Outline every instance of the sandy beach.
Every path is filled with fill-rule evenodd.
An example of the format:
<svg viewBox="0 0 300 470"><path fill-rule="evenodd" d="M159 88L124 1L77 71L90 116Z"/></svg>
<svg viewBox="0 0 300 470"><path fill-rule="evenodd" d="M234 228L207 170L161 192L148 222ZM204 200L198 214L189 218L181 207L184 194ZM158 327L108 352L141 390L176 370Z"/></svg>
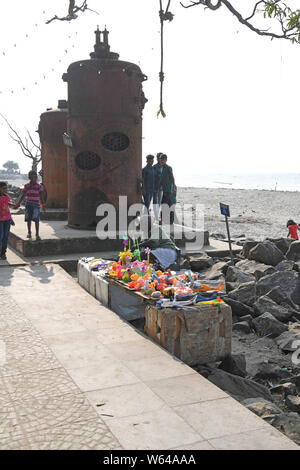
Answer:
<svg viewBox="0 0 300 470"><path fill-rule="evenodd" d="M178 188L177 199L177 205L188 204L204 204L205 208L205 228L210 234L217 233L226 234L226 230L224 218L220 213L219 204L221 202L229 205L231 214L230 221L231 238L237 238L243 236L259 240L269 237L281 237L287 235L286 223L288 219L293 219L300 224L300 192L260 190L198 188L186 188Z"/></svg>

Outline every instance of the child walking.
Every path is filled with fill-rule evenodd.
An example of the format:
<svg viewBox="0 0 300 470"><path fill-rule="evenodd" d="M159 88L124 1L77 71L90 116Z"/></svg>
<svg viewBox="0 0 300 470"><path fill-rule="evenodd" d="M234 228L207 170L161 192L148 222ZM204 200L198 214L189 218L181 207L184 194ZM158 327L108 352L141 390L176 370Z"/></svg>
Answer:
<svg viewBox="0 0 300 470"><path fill-rule="evenodd" d="M11 225L15 225L10 213L9 206L14 207L14 205L10 203L10 198L7 192L7 182L0 182L0 249L1 249L0 253L0 257L2 260L6 260L6 254L8 243L9 234Z"/></svg>
<svg viewBox="0 0 300 470"><path fill-rule="evenodd" d="M288 233L287 237L289 237L292 239L297 240L299 239L298 234L298 229L300 228L298 224L297 223L290 219L287 223L287 228L289 229L289 233Z"/></svg>
<svg viewBox="0 0 300 470"><path fill-rule="evenodd" d="M27 238L32 239L31 224L33 220L35 222L36 234L36 240L41 240L39 233L40 211L41 203L44 211L44 206L43 187L37 181L37 173L33 170L28 173L29 181L24 187L22 194L14 208L19 208L22 201L26 196L25 215L25 222L27 222L28 231Z"/></svg>

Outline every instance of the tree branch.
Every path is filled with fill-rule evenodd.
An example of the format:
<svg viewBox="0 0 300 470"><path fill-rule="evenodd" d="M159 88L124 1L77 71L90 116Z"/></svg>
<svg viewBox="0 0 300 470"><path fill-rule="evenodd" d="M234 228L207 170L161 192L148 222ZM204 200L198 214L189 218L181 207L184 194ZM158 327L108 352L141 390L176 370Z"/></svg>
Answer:
<svg viewBox="0 0 300 470"><path fill-rule="evenodd" d="M190 8L199 5L203 5L204 7L214 11L223 6L227 8L238 20L242 24L252 31L261 36L266 36L272 39L276 38L279 39L287 39L293 42L300 43L300 10L293 11L281 0L260 0L256 3L250 16L244 18L242 14L235 8L229 0L216 0L216 3L212 3L212 0L200 0L196 1L190 0L190 4L185 5L180 1L182 8ZM251 21L259 11L258 9L259 5L263 5L265 7L259 12L263 12L265 19L266 17L275 19L279 22L281 29L281 34L267 30L264 30L254 25Z"/></svg>
<svg viewBox="0 0 300 470"><path fill-rule="evenodd" d="M84 0L82 4L79 6L75 4L75 0L69 0L68 15L67 15L63 17L59 17L56 15L52 18L50 20L46 21L46 24L50 24L51 22L55 20L62 21L71 21L77 19L78 17L77 13L80 12L91 11L97 14L98 15L99 13L89 8L87 4L88 0Z"/></svg>
<svg viewBox="0 0 300 470"><path fill-rule="evenodd" d="M37 162L38 164L41 160L41 147L39 144L35 143L29 131L26 130L28 137L22 138L9 122L7 118L2 114L0 112L0 115L5 121L9 128L12 133L12 136L10 133L8 134L11 139L18 144L24 156L33 160L33 166ZM29 141L34 145L30 149ZM34 156L33 149L35 149L35 154Z"/></svg>

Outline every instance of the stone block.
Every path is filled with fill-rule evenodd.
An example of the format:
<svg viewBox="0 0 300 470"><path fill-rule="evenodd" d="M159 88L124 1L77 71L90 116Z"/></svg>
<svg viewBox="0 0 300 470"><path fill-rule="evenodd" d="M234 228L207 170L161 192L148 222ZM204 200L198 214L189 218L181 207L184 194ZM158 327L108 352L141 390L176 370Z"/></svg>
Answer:
<svg viewBox="0 0 300 470"><path fill-rule="evenodd" d="M165 308L161 309L155 306L147 305L145 315L145 333L153 339L164 348L187 364L192 365L211 362L223 359L231 353L232 321L232 314L231 309L226 303L219 306L207 305L192 309L181 309Z"/></svg>

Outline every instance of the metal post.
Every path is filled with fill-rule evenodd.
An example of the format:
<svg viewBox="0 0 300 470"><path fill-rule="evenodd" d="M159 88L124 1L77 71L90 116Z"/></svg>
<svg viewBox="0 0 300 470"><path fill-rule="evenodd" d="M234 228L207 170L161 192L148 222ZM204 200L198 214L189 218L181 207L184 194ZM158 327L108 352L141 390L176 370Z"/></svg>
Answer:
<svg viewBox="0 0 300 470"><path fill-rule="evenodd" d="M227 233L229 245L230 254L231 258L232 265L234 265L234 261L233 256L232 248L230 236L229 226L228 219L228 218L225 214L225 218Z"/></svg>

